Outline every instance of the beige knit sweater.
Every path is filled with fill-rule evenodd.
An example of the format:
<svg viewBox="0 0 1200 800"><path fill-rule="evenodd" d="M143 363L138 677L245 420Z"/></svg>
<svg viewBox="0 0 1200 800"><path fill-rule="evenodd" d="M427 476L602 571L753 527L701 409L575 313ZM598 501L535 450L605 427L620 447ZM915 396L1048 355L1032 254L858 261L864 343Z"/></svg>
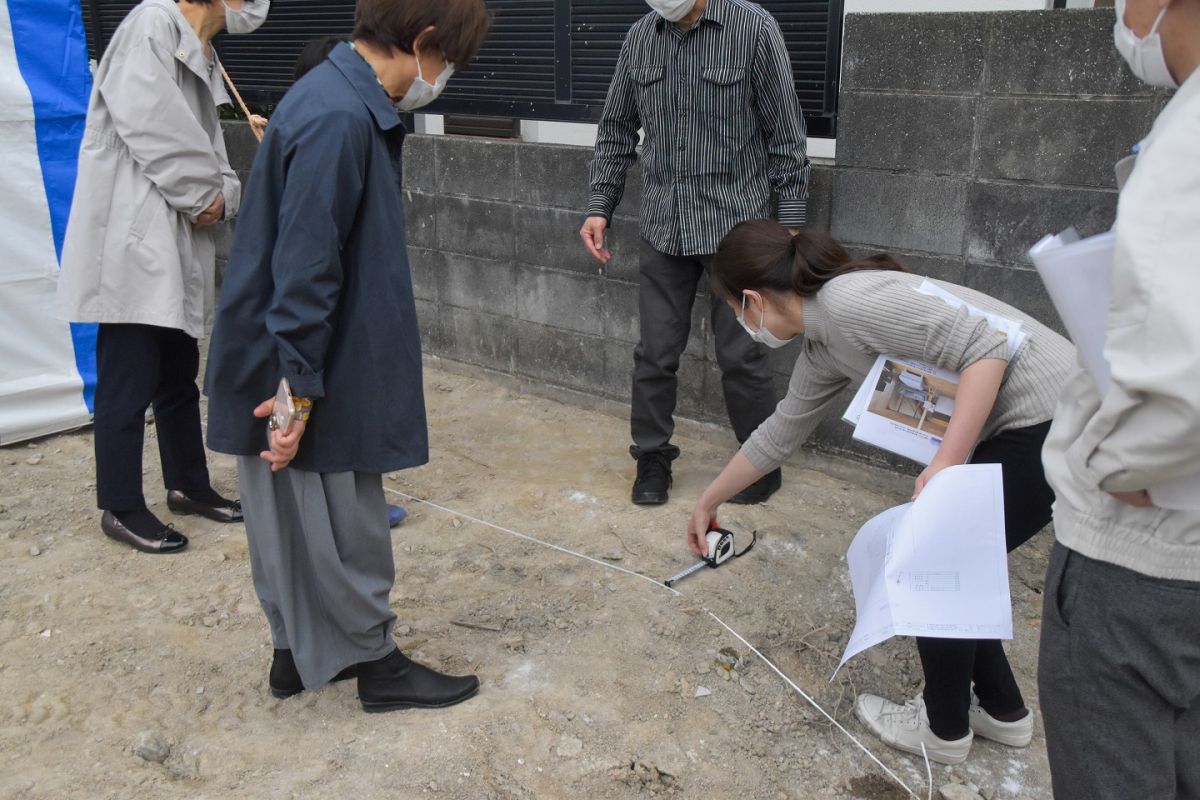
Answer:
<svg viewBox="0 0 1200 800"><path fill-rule="evenodd" d="M1011 355L1006 339L995 332L983 318L955 308L942 299L916 291L925 278L901 272L868 271L847 274L830 281L813 297L804 300L805 338L790 381L788 392L775 411L744 444L742 451L755 467L765 472L776 468L806 440L845 386L863 381L879 355L917 359L957 372L986 357L1010 362L995 405L980 437L985 440L1004 430L1031 426L1051 419L1061 387L1075 364L1075 348L1064 338L1015 308L974 290L944 282L932 281L974 307L1022 322L1027 338L1017 353Z"/></svg>

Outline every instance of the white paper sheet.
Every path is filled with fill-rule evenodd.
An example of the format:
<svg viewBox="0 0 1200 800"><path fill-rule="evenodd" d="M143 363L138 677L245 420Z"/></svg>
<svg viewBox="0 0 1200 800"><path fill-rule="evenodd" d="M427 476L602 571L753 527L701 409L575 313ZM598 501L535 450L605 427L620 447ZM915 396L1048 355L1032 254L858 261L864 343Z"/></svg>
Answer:
<svg viewBox="0 0 1200 800"><path fill-rule="evenodd" d="M992 329L1004 333L1008 340L1010 356L1016 354L1027 339L1027 335L1023 330L1023 324L1018 320L1009 319L1000 315L985 311L968 303L949 291L926 279L916 290L921 293L939 298L954 308L965 308L970 315L983 317L989 324Z"/></svg>
<svg viewBox="0 0 1200 800"><path fill-rule="evenodd" d="M866 523L851 544L847 556L856 604L856 624L838 668L855 655L897 634L944 638L1012 639L1012 619L1007 566L1001 468L996 463L955 466L942 471L927 486L915 502L889 509Z"/></svg>
<svg viewBox="0 0 1200 800"><path fill-rule="evenodd" d="M1040 275L1079 354L1080 361L1092 376L1101 395L1105 395L1111 386L1111 370L1104 355L1116 234L1109 232L1081 240L1072 228L1060 234L1046 236L1029 251L1029 255ZM1200 472L1149 489L1151 500L1157 507L1175 510L1200 510Z"/></svg>

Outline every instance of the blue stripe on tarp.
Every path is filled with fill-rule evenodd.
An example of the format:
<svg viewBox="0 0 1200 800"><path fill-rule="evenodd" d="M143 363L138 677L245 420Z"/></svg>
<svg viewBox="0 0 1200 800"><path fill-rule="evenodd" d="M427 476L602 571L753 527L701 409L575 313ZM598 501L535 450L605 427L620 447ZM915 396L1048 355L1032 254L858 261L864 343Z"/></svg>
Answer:
<svg viewBox="0 0 1200 800"><path fill-rule="evenodd" d="M61 260L63 242L75 184L79 148L84 130L91 83L81 5L77 0L7 0L18 65L32 98L39 158L49 209L56 255ZM77 367L84 384L84 399L90 413L94 408L96 324L73 324L71 329Z"/></svg>

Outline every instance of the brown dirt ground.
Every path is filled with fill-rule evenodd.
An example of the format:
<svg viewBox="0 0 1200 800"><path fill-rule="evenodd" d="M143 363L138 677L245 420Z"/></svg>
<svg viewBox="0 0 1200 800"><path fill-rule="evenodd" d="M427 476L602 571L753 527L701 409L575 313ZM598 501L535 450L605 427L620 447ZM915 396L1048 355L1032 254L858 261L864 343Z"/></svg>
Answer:
<svg viewBox="0 0 1200 800"><path fill-rule="evenodd" d="M763 507L725 509L722 524L761 536L753 555L683 582L678 598L652 584L405 500L411 516L393 535L398 578L392 597L401 648L441 669L478 672L484 688L475 699L449 710L366 715L359 710L352 680L280 702L267 693L270 637L252 588L244 530L192 518L174 519L166 511L152 426L147 428L146 488L158 511L192 538L188 553L164 558L139 554L101 537L95 506L91 432L83 431L0 450L0 798L517 798L677 796L699 798L901 798L903 793L774 674L698 609L710 607L767 654L924 796L924 766L869 739L851 712L857 690L900 698L918 691L919 671L911 641L892 641L855 659L829 683L854 619L844 551L868 517L907 498L911 479L815 455L785 470L785 488ZM429 466L385 478L386 488L422 497L658 579L692 562L682 537L692 500L734 451L729 435L696 425L683 425L672 500L665 508L637 508L627 501L633 466L626 452L626 419L532 395L488 378L431 368L425 376L433 447ZM1046 757L1040 722L1033 746L1021 752L980 740L962 768L935 767L934 784L971 783L987 798L1050 798ZM1010 559L1016 638L1010 648L1018 678L1036 709L1036 656L1041 580L1051 535L1046 531ZM171 748L162 764L136 756L133 744L148 732ZM235 494L237 482L231 457L210 457L216 487Z"/></svg>

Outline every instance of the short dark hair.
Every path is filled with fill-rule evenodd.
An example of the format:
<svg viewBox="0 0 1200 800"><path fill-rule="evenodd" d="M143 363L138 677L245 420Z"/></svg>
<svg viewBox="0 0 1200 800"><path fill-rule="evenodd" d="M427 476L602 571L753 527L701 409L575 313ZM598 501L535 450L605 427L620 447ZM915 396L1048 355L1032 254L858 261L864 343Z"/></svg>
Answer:
<svg viewBox="0 0 1200 800"><path fill-rule="evenodd" d="M483 44L491 21L483 0L357 0L353 38L381 48L394 49L413 55L415 41L426 28L435 28L420 45L437 50L447 62L461 68L469 64Z"/></svg>
<svg viewBox="0 0 1200 800"><path fill-rule="evenodd" d="M306 73L323 62L338 44L350 41L349 37L336 35L327 35L310 41L306 43L295 63L293 73L293 81L299 80Z"/></svg>

